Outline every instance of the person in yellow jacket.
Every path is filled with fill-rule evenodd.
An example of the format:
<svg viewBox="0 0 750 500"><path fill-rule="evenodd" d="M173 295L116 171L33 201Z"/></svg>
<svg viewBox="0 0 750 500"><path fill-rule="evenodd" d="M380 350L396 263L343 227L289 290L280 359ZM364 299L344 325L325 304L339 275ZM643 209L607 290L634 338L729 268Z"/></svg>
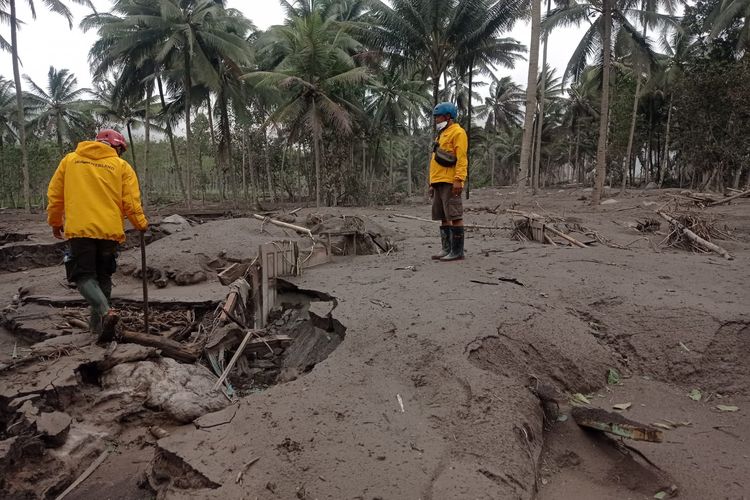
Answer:
<svg viewBox="0 0 750 500"><path fill-rule="evenodd" d="M48 224L52 227L54 238L69 240L70 250L66 257L66 271L69 281L75 282L78 290L91 306L90 326L93 333L98 334L101 340L106 340L113 335L115 326L119 318L109 305L112 286L111 276L116 270L117 246L125 241L124 217L128 218L138 231L148 230L148 221L143 212L137 176L128 162L119 157L127 150L127 144L123 135L113 129L103 129L97 135L95 141L84 141L78 144L75 151L65 156L55 171L48 188Z"/></svg>
<svg viewBox="0 0 750 500"><path fill-rule="evenodd" d="M429 194L433 201L432 208L432 219L441 221L440 231L442 248L440 253L433 255L432 259L445 262L464 259L464 242L463 209L461 195L467 175L468 162L467 158L468 140L466 132L456 121L457 115L457 108L453 103L441 102L433 110L438 136L434 144L429 173Z"/></svg>

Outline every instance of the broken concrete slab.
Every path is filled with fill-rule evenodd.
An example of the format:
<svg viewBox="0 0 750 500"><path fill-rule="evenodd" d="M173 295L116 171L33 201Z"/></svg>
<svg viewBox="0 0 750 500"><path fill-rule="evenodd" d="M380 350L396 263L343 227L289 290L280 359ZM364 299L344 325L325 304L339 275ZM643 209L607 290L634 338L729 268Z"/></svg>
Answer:
<svg viewBox="0 0 750 500"><path fill-rule="evenodd" d="M42 434L43 440L51 447L56 448L62 446L65 442L71 426L72 420L71 416L66 413L55 411L56 412L42 413L36 419L37 431Z"/></svg>

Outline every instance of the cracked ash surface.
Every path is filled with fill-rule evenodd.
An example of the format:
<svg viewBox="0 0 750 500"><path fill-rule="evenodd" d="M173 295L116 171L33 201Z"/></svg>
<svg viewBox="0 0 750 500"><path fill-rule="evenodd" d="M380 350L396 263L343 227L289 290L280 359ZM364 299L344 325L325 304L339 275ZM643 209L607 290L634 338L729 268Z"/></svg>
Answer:
<svg viewBox="0 0 750 500"><path fill-rule="evenodd" d="M144 464L119 470L105 464L80 487L77 498L93 498L94 492L119 480L135 489L135 479L112 478L141 467L158 496L166 498L419 498L423 499L504 498L648 498L674 484L681 498L740 498L750 490L747 417L750 410L748 340L750 330L749 200L711 209L733 229L737 240L720 242L738 258L730 262L715 256L665 249L656 252L645 238L623 249L598 245L583 249L510 241L508 231L471 231L467 237L467 261L443 264L429 260L438 243L435 224L393 217L394 212L425 216L424 206L377 209L342 209L337 212L366 215L395 233L399 251L388 255L346 256L290 280L300 288L326 292L339 301L332 316L346 327L346 338L328 358L302 377L241 398L236 404L182 426L168 425L169 435L158 440L148 437L149 414L113 433L122 445L121 455L144 453ZM536 380L552 386L561 394L586 393L594 406L610 409L614 403L632 402L626 417L646 423L673 422L662 444L630 443L655 465L617 448L609 439L580 430L572 420L545 423L539 397L529 388ZM643 202L660 202L664 192L631 192L616 204L593 209L576 200L581 191L568 190L540 196L523 209L548 212L581 221L622 246L642 236L623 224L653 213ZM514 197L508 190L486 190L473 193L466 222L509 226L509 216L493 214L481 207L510 208ZM606 385L610 367L623 374L620 385ZM738 406L737 412L720 412L717 404ZM703 393L701 402L687 397L694 388ZM516 277L524 286L502 281L497 277ZM560 405L563 414L570 412L565 394ZM194 299L203 296L199 285L191 288Z"/></svg>

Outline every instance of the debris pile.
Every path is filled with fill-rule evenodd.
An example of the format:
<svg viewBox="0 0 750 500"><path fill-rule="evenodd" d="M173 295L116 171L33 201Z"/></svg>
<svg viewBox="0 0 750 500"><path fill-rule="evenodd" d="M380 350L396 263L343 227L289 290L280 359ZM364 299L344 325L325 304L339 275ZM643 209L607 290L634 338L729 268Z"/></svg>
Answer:
<svg viewBox="0 0 750 500"><path fill-rule="evenodd" d="M521 211L508 209L506 212L516 215L522 216L522 219L513 219L513 230L511 238L520 241L535 241L556 246L560 244L553 239L553 236L563 239L567 245L583 248L587 248L585 244L556 228L553 224L565 222L563 218L549 216L543 217L534 213L526 213Z"/></svg>
<svg viewBox="0 0 750 500"><path fill-rule="evenodd" d="M357 216L339 216L315 214L310 214L307 219L307 224L313 234L321 236L330 245L333 255L364 255L389 253L395 250L395 245L389 232L368 218Z"/></svg>
<svg viewBox="0 0 750 500"><path fill-rule="evenodd" d="M666 239L670 246L705 253L714 252L729 260L734 259L727 250L710 241L715 238L730 239L731 236L726 228L720 229L716 221L706 216L701 216L693 212L671 213L661 211L656 212L671 225L671 231Z"/></svg>
<svg viewBox="0 0 750 500"><path fill-rule="evenodd" d="M656 219L652 218L647 218L642 221L636 221L635 229L643 233L650 233L655 232L659 230L661 226L661 222Z"/></svg>

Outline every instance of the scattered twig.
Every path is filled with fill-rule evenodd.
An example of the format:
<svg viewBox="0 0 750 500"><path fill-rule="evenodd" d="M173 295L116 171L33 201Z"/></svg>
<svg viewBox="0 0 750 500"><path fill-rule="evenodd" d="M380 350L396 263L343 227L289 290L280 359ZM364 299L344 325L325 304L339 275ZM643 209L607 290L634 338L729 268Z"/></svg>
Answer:
<svg viewBox="0 0 750 500"><path fill-rule="evenodd" d="M260 460L260 457L255 457L246 464L244 466L240 471L237 476L235 482L237 484L241 483L244 475L252 465L253 465L258 461Z"/></svg>
<svg viewBox="0 0 750 500"><path fill-rule="evenodd" d="M105 460L111 451L108 449L101 453L97 459L65 490L61 494L56 497L56 500L61 500L64 498L93 473Z"/></svg>
<svg viewBox="0 0 750 500"><path fill-rule="evenodd" d="M248 331L222 374L214 385L213 390L217 389L221 386L231 370L244 349L247 343L254 332L252 330Z"/></svg>

